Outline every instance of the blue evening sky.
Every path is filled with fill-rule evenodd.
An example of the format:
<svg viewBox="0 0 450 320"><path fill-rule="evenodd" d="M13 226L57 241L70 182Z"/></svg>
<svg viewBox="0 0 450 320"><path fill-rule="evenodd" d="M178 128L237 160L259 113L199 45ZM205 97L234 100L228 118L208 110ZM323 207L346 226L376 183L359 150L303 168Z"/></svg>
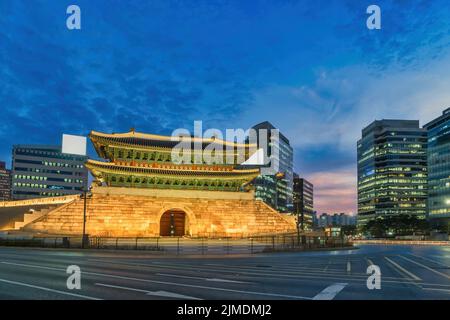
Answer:
<svg viewBox="0 0 450 320"><path fill-rule="evenodd" d="M268 119L289 138L295 150L295 170L315 184L317 212L356 211L356 142L363 127L375 119L386 118L420 119L422 124L439 115L444 108L450 106L450 0L370 0L305 0L301 1L287 0L202 0L128 0L0 0L0 160L10 162L12 145L30 143L59 144L63 133L87 135L90 130L113 132L127 131L132 127L141 132L168 134L180 127L192 130L194 120L202 120L204 128L246 128ZM83 29L71 31L66 28L66 9L72 3L81 7ZM380 5L382 12L382 30L366 29L366 7L371 4Z"/></svg>

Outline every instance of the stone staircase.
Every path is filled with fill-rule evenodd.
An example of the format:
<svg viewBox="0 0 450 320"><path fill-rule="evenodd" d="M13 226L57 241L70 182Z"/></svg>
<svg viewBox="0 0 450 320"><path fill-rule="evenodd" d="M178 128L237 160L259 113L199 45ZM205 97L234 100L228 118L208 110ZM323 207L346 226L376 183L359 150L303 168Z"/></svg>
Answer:
<svg viewBox="0 0 450 320"><path fill-rule="evenodd" d="M197 237L244 237L256 235L295 232L295 225L288 218L274 210L262 202L251 199L212 199L175 197L98 194L94 193L87 201L87 211L86 232L92 236L129 237L152 237L159 236L159 225L162 214L171 209L183 210L186 214L187 235ZM35 219L29 220L21 226L24 231L63 235L81 235L83 226L84 199L78 198L71 202L41 215Z"/></svg>
<svg viewBox="0 0 450 320"><path fill-rule="evenodd" d="M22 200L6 201L0 201L0 230L5 231L13 231L33 221L48 212L52 211L59 206L66 204L80 197L79 195L68 195L59 197L39 198ZM16 228L16 222L18 223ZM19 222L25 222L23 224ZM50 208L51 210L46 210Z"/></svg>
<svg viewBox="0 0 450 320"><path fill-rule="evenodd" d="M19 230L24 227L24 226L33 222L40 218L46 214L54 210L58 206L54 205L40 210L30 210L30 212L28 212L24 213L23 221L18 221L14 222L14 230Z"/></svg>

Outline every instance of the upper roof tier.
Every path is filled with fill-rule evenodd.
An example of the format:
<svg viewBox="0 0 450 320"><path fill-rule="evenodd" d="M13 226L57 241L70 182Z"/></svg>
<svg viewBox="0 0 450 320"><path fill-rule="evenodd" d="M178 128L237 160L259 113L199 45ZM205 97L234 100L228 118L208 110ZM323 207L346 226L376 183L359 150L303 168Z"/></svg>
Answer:
<svg viewBox="0 0 450 320"><path fill-rule="evenodd" d="M244 150L246 159L251 149L252 150L256 151L256 144L244 143L237 143L219 139L211 138L205 138L185 136L167 136L151 134L140 133L132 130L132 131L125 133L116 133L108 134L95 131L91 131L89 136L99 156L103 158L114 160L110 151L111 148L126 149L140 151L152 151L169 152L173 148L183 141L191 143L191 147L195 153L195 148L199 143L202 147L202 150L213 143L219 150L221 145L223 146L222 150L224 151L231 148L235 151L235 154Z"/></svg>

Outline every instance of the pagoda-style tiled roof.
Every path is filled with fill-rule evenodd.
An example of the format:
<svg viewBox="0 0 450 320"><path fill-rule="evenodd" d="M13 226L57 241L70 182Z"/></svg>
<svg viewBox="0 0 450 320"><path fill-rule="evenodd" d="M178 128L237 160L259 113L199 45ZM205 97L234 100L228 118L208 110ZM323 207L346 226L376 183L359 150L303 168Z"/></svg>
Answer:
<svg viewBox="0 0 450 320"><path fill-rule="evenodd" d="M204 139L196 137L178 136L167 136L139 133L132 131L127 133L109 134L92 131L89 136L99 156L108 161L87 160L86 166L91 172L97 182L115 186L129 186L147 188L201 188L234 191L246 190L249 183L260 174L259 168L246 168L240 167L236 164L210 164L205 161L200 164L176 164L172 162L171 155L172 148L176 146L181 142L190 142L194 152L203 152L204 148L213 144L215 154L224 159L228 154L230 146L236 160L242 152L246 155L257 146L250 144L240 144L213 138L209 139ZM199 151L196 147L199 143L203 147ZM182 147L184 152L186 147L184 143Z"/></svg>
<svg viewBox="0 0 450 320"><path fill-rule="evenodd" d="M238 143L212 138L204 138L184 136L167 136L141 133L133 131L125 133L116 133L108 134L95 131L91 131L89 136L99 156L105 158L104 146L112 146L128 148L135 148L152 150L155 149L170 149L174 147L182 141L188 141L192 143L192 148L194 151L194 144L202 144L202 149L214 142L215 145L224 145L224 151L226 147L243 148L248 151L251 148L256 148L255 144Z"/></svg>

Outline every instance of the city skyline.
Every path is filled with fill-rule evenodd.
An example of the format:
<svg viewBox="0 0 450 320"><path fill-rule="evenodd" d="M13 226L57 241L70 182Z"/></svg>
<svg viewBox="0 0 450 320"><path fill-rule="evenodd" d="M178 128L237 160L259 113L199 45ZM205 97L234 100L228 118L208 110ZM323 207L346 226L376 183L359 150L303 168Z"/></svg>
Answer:
<svg viewBox="0 0 450 320"><path fill-rule="evenodd" d="M74 32L67 30L65 23L67 3L35 2L40 5L31 7L15 2L1 4L0 35L3 45L0 49L0 79L5 85L0 94L4 122L0 130L0 159L10 163L12 144L57 144L62 133L87 135L90 129L112 132L126 131L133 127L139 130L169 134L175 128L192 126L193 120L203 120L209 127L226 128L231 126L247 128L262 121L269 120L289 138L294 148L294 171L315 184L315 211L320 212L356 212L356 142L363 128L376 119L403 119L420 120L420 126L439 116L450 103L449 84L450 51L447 45L450 39L449 2L435 1L425 6L421 1L411 1L408 5L377 1L383 11L383 23L381 32L367 30L365 23L367 3L320 1L308 4L297 2L260 2L249 4L231 1L225 4L200 1L194 4L175 4L170 1L134 4L76 1L83 11L82 29Z"/></svg>

